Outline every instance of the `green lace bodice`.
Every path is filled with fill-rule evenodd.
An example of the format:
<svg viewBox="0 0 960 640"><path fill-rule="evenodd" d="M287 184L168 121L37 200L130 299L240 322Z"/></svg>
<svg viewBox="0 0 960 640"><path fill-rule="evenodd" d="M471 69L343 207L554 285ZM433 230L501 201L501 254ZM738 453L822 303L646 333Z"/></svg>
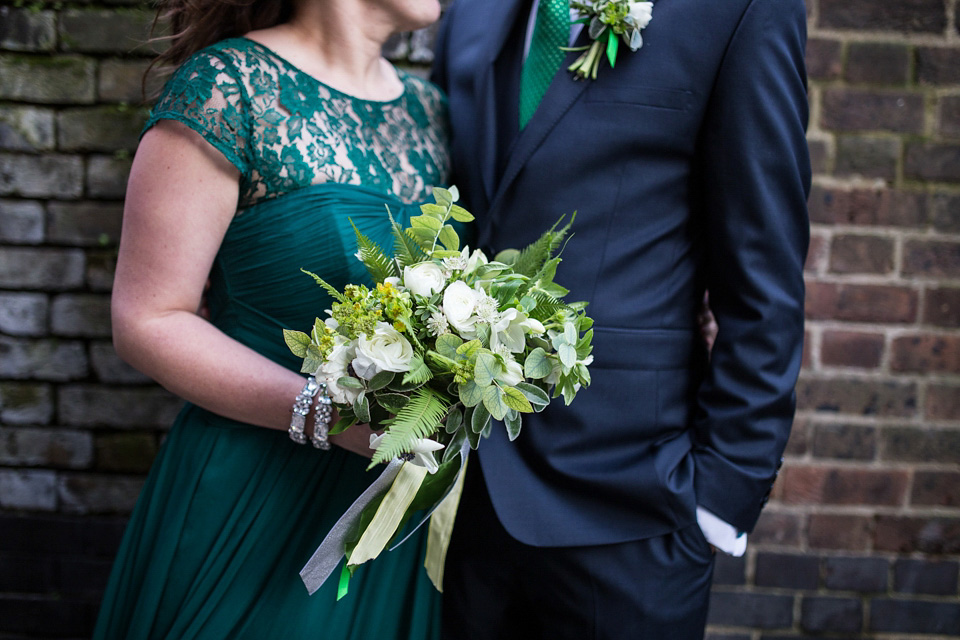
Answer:
<svg viewBox="0 0 960 640"><path fill-rule="evenodd" d="M410 203L428 198L432 187L447 184L449 173L448 138L445 97L435 86L413 75L398 71L405 89L401 97L385 102L358 99L325 85L260 44L245 38L230 38L206 48L188 59L168 81L144 128L144 133L160 119L177 120L199 133L240 171L240 209L309 185L330 182L371 187Z"/></svg>

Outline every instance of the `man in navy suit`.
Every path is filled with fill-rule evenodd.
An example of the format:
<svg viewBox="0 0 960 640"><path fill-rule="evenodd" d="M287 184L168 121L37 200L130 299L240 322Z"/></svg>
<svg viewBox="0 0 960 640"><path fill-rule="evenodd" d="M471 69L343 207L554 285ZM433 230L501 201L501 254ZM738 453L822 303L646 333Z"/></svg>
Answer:
<svg viewBox="0 0 960 640"><path fill-rule="evenodd" d="M440 31L434 78L449 95L455 183L478 220L479 245L494 250L527 245L565 213L579 212L556 279L571 290L568 300L586 300L595 323L592 383L569 408L559 401L527 419L517 442L497 428L472 460L448 556L445 583L444 636L449 639L609 638L688 639L703 637L715 547L740 554L769 494L792 423L803 336L803 267L809 234L806 206L811 171L806 144L805 11L802 0L656 0L640 49L621 47L614 69L603 63L595 80L576 80L566 68L579 54L567 53L531 113L525 75L548 4L565 0L455 0ZM697 329L697 311L706 288L720 330L708 359ZM590 44L588 30L564 23L575 46Z"/></svg>

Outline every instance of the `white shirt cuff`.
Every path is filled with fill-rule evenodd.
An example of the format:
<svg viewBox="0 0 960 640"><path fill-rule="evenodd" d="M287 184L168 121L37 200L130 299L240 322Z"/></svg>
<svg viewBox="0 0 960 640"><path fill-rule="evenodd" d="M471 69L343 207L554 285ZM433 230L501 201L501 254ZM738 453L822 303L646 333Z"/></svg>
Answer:
<svg viewBox="0 0 960 640"><path fill-rule="evenodd" d="M707 541L721 551L733 556L742 556L746 550L747 540L747 533L738 533L737 529L708 510L698 506L696 511L697 521Z"/></svg>

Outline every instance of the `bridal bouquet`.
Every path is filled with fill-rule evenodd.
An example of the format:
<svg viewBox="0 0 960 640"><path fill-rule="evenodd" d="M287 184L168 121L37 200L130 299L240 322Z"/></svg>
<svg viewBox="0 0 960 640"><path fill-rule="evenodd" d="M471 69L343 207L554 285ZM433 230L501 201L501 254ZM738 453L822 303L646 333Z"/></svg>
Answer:
<svg viewBox="0 0 960 640"><path fill-rule="evenodd" d="M457 505L467 454L501 421L511 441L520 434L523 414L540 411L560 395L568 405L581 387L590 384L592 321L584 312L585 303L565 303L566 289L553 281L561 258L556 254L573 221L561 227L562 219L526 249L503 251L491 260L479 250L464 249L450 221L471 222L474 216L456 204L457 189L434 189L435 203L425 204L406 229L393 222L392 256L355 228L359 259L367 267L375 286L347 285L341 293L315 274L310 274L335 300L323 320L318 318L310 334L284 329L284 339L293 353L304 359L302 370L323 383L341 419L329 431L337 434L360 422L384 433L371 437L372 465L389 461L387 469L346 513L300 574L312 594L346 555L347 562L341 574L340 598L355 567L378 556L418 510L427 510L431 515L426 567L436 587L441 589L443 561Z"/></svg>

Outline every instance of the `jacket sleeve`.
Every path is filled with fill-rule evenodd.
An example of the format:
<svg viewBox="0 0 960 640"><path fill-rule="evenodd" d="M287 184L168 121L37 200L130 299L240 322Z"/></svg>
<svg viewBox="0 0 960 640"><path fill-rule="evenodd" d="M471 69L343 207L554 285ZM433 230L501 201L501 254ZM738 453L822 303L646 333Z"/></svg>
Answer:
<svg viewBox="0 0 960 640"><path fill-rule="evenodd" d="M803 266L810 236L806 204L810 183L810 166L805 134L808 113L804 59L806 16L803 0L751 0L730 41L711 93L698 151L698 170L705 224L706 282L719 328L708 372L698 393L695 420L695 455L697 503L742 531L751 531L769 494L789 434L795 408L795 386L802 358L804 285Z"/></svg>

